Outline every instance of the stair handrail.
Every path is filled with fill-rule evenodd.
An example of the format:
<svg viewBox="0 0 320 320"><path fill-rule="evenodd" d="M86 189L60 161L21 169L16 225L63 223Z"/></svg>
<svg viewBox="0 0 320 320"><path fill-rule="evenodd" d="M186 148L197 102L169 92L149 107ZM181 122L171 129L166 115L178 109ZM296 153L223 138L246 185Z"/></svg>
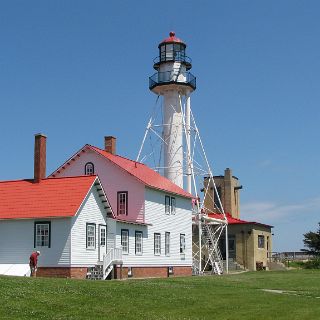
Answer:
<svg viewBox="0 0 320 320"><path fill-rule="evenodd" d="M107 271L108 268L116 261L122 261L122 247L120 248L113 248L109 249L107 253L103 255L103 279L104 279L108 276Z"/></svg>
<svg viewBox="0 0 320 320"><path fill-rule="evenodd" d="M112 261L113 253L113 249L109 249L107 253L103 255L103 279L105 279L106 275L107 268L108 268Z"/></svg>

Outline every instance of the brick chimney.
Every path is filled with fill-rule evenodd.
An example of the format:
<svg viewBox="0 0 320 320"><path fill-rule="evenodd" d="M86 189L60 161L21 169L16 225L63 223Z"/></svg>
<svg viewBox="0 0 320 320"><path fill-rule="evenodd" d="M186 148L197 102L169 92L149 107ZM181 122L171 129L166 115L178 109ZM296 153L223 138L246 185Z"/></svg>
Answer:
<svg viewBox="0 0 320 320"><path fill-rule="evenodd" d="M46 178L46 141L47 137L40 133L39 134L35 134L34 157L34 182L39 183L42 179Z"/></svg>
<svg viewBox="0 0 320 320"><path fill-rule="evenodd" d="M115 155L116 153L116 138L112 136L105 136L105 151Z"/></svg>

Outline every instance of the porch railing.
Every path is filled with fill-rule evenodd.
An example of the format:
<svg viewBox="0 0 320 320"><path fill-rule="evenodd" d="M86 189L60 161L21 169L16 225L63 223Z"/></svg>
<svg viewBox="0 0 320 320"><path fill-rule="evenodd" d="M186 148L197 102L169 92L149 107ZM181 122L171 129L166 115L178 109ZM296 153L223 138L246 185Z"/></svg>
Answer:
<svg viewBox="0 0 320 320"><path fill-rule="evenodd" d="M194 89L196 89L196 77L192 74L189 72L167 71L165 72L158 72L149 77L149 89L153 89L155 87L159 85L169 84L174 83L187 85Z"/></svg>
<svg viewBox="0 0 320 320"><path fill-rule="evenodd" d="M108 250L107 254L104 255L103 260L103 278L106 279L106 278L109 274L113 268L113 265L116 264L121 264L123 263L122 256L122 248L112 248Z"/></svg>

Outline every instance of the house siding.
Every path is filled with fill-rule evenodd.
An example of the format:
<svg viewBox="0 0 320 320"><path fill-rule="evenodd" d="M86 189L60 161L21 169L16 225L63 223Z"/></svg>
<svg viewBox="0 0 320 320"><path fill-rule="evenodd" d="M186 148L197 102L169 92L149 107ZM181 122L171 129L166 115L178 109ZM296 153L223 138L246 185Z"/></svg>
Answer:
<svg viewBox="0 0 320 320"><path fill-rule="evenodd" d="M121 247L121 229L129 229L129 254L123 254L123 262L124 267L128 266L132 267L143 266L147 267L156 266L192 266L192 241L191 234L192 230L191 207L191 200L183 197L172 195L176 200L176 213L172 215L165 214L164 198L167 193L146 187L145 190L145 216L146 222L152 224L147 226L139 225L135 225L119 222L116 223L116 246ZM139 231L143 232L143 255L135 255L135 231ZM161 255L155 255L154 253L154 233L161 233ZM165 232L170 232L170 256L165 255ZM180 254L180 234L185 234L186 242L186 248L184 256Z"/></svg>
<svg viewBox="0 0 320 320"><path fill-rule="evenodd" d="M71 258L71 266L91 266L96 264L99 260L99 242L98 244L99 236L99 224L106 225L107 223L106 215L98 193L94 187L93 187L88 194L86 198L78 212L76 216L72 218L71 226L71 241L72 245ZM86 229L87 223L92 223L96 225L95 240L95 249L86 249ZM107 231L108 233L108 226Z"/></svg>
<svg viewBox="0 0 320 320"><path fill-rule="evenodd" d="M39 267L54 266L66 266L70 264L70 257L71 247L70 234L71 218L59 218L57 219L45 219L11 220L0 220L0 264L24 264L29 263L29 257L31 253L36 250L42 251L38 263ZM44 247L34 247L34 223L38 221L51 221L51 244L50 248Z"/></svg>
<svg viewBox="0 0 320 320"><path fill-rule="evenodd" d="M41 268L44 275L47 271L52 272L52 268L71 267L83 267L95 265L98 260L99 249L98 238L99 224L106 225L106 213L96 188L92 187L78 211L76 216L68 218L64 218L13 220L0 220L0 264L28 264L30 253L36 250L42 251L38 262L39 272ZM34 223L38 221L47 221L51 223L51 239L50 248L46 247L34 247ZM93 250L86 249L86 223L94 223L96 226L96 248Z"/></svg>
<svg viewBox="0 0 320 320"><path fill-rule="evenodd" d="M128 215L122 215L118 217L125 220L140 222L144 222L144 185L136 179L119 167L95 152L91 150L86 150L86 152L82 152L79 157L63 170L59 173L54 174L57 177L62 177L82 175L84 174L85 163L92 162L94 165L94 174L97 174L107 195L114 214L117 215L117 191L128 191Z"/></svg>
<svg viewBox="0 0 320 320"><path fill-rule="evenodd" d="M117 226L116 228L117 223L116 220L109 218L107 218L107 251L112 248L120 248L121 244L122 243L117 243Z"/></svg>

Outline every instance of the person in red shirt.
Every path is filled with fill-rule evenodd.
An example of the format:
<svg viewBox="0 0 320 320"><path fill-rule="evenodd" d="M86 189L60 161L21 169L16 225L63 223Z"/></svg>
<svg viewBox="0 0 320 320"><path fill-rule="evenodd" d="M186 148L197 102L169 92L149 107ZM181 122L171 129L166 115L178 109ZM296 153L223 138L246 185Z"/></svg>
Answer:
<svg viewBox="0 0 320 320"><path fill-rule="evenodd" d="M30 256L29 261L30 270L31 274L31 277L36 277L36 274L38 262L38 256L40 256L40 251L35 251L37 252L33 252Z"/></svg>

